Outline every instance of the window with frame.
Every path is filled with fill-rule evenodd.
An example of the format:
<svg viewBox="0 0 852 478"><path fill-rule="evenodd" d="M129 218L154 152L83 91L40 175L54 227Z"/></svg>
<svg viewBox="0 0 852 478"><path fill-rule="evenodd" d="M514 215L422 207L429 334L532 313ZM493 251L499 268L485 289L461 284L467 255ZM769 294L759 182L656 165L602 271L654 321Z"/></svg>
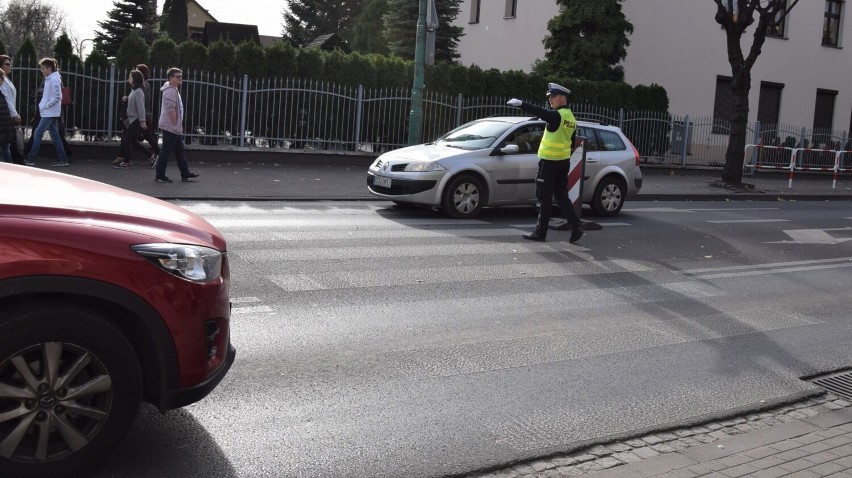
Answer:
<svg viewBox="0 0 852 478"><path fill-rule="evenodd" d="M585 152L592 152L599 151L601 150L598 143L598 139L594 129L590 128L582 127L578 127L576 130L576 135L581 136L585 138Z"/></svg>
<svg viewBox="0 0 852 478"><path fill-rule="evenodd" d="M730 119L733 113L733 104L732 77L717 76L714 104L712 134L728 134L730 130Z"/></svg>
<svg viewBox="0 0 852 478"><path fill-rule="evenodd" d="M822 44L824 46L838 47L840 38L841 12L842 12L843 0L826 0L825 9L824 24Z"/></svg>
<svg viewBox="0 0 852 478"><path fill-rule="evenodd" d="M833 121L836 98L838 94L837 90L818 89L816 97L814 114L813 129L813 146L819 148L830 144L831 140L833 125Z"/></svg>
<svg viewBox="0 0 852 478"><path fill-rule="evenodd" d="M521 127L510 135L505 142L507 144L518 144L520 154L533 154L537 153L544 133L544 126L540 125L534 125Z"/></svg>
<svg viewBox="0 0 852 478"><path fill-rule="evenodd" d="M516 18L517 12L517 0L506 0L505 11L504 18Z"/></svg>
<svg viewBox="0 0 852 478"><path fill-rule="evenodd" d="M767 26L767 36L770 37L781 38L785 38L786 14L784 16L785 10L781 10L783 11L779 11L774 20L771 24Z"/></svg>
<svg viewBox="0 0 852 478"><path fill-rule="evenodd" d="M599 138L601 149L604 151L624 151L628 149L618 134L612 131L602 129L598 129L597 132Z"/></svg>
<svg viewBox="0 0 852 478"><path fill-rule="evenodd" d="M479 23L480 19L480 14L481 0L471 0L471 13L469 23L474 24Z"/></svg>

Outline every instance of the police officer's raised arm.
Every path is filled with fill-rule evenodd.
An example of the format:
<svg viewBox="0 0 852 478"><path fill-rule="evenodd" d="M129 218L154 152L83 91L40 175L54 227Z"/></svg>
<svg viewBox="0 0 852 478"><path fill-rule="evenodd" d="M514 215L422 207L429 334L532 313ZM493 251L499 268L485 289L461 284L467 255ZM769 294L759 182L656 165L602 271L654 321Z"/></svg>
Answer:
<svg viewBox="0 0 852 478"><path fill-rule="evenodd" d="M543 120L547 123L547 127L548 131L554 132L559 128L561 121L561 117L557 110L547 110L538 106L526 103L518 99L513 98L506 104L513 106L519 107L526 112Z"/></svg>

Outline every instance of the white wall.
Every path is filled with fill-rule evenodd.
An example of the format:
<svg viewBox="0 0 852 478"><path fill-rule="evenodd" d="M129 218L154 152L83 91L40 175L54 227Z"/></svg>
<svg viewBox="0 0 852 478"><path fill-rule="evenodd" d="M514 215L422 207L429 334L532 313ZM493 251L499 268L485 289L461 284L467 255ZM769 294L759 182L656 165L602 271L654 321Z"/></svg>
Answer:
<svg viewBox="0 0 852 478"><path fill-rule="evenodd" d="M623 11L635 28L624 64L627 83L633 84L659 84L667 90L670 100L670 111L675 115L712 116L717 75L730 76L725 33L715 21L716 5L710 0L624 0ZM787 19L786 39L768 38L752 71L752 92L750 96L750 121L756 120L761 80L784 84L780 109L780 123L810 127L813 123L817 88L837 90L833 125L835 130L849 129L852 110L852 54L852 34L843 36L847 16L852 2L845 2L841 30L841 49L821 46L825 2L817 0L800 0ZM509 20L503 18L505 4L504 0L482 0L479 24L469 24L471 0L465 0L457 22L466 31L459 44L462 64L476 64L484 68L517 69L528 71L535 59L545 56L542 40L547 33L547 22L559 12L553 0L518 0L518 18ZM752 42L753 27L742 37L746 56Z"/></svg>
<svg viewBox="0 0 852 478"><path fill-rule="evenodd" d="M558 13L558 8L554 0L518 0L517 17L513 19L504 19L505 7L505 0L481 0L480 17L479 23L469 24L472 0L464 0L461 6L461 11L455 23L464 28L465 35L460 40L458 50L461 56L461 62L466 65L475 64L485 69L496 68L503 70L521 70L529 72L534 61L544 57L543 39L548 32L546 23Z"/></svg>

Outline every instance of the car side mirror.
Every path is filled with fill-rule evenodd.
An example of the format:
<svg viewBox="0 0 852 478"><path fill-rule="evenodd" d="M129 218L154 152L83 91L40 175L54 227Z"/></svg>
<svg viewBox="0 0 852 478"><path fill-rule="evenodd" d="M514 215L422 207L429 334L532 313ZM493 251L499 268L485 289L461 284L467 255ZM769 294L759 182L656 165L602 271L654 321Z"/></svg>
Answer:
<svg viewBox="0 0 852 478"><path fill-rule="evenodd" d="M518 145L516 144L509 144L500 149L501 154L515 154L519 153L520 149Z"/></svg>

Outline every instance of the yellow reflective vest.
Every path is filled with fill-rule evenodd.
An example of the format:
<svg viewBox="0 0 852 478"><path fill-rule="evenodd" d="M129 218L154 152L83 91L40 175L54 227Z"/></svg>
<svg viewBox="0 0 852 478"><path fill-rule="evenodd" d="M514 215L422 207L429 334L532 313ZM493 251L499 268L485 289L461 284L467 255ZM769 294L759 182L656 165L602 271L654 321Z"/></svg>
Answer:
<svg viewBox="0 0 852 478"><path fill-rule="evenodd" d="M564 107L557 110L561 117L560 127L554 132L545 129L538 152L538 158L545 160L564 160L569 159L572 151L572 137L576 129L576 121L574 116L570 109Z"/></svg>

